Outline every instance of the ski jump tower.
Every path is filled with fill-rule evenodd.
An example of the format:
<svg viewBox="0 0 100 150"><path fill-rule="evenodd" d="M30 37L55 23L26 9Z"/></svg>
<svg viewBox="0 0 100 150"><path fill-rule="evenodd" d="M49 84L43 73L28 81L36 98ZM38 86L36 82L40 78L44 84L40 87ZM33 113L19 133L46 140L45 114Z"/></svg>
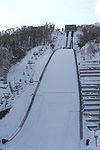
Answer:
<svg viewBox="0 0 100 150"><path fill-rule="evenodd" d="M77 30L76 25L65 25L66 39L66 48L73 49L73 40L74 32Z"/></svg>

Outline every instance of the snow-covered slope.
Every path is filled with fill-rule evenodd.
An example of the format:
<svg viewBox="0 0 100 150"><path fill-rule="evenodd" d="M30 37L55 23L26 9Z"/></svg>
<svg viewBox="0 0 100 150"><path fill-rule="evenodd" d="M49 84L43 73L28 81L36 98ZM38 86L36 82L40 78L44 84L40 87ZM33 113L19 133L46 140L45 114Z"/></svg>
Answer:
<svg viewBox="0 0 100 150"><path fill-rule="evenodd" d="M64 47L65 47L66 41L66 34L63 30L62 32L60 31L56 31L52 33L52 36L51 40L54 45L54 49L57 50L55 49L60 49Z"/></svg>
<svg viewBox="0 0 100 150"><path fill-rule="evenodd" d="M22 129L16 137L6 145L7 149L10 150L23 150L21 149L28 150L33 150L31 149L40 150L59 150L63 149L78 150L80 147L79 121L79 102L78 87L76 71L75 66L74 54L72 50L65 50L61 49L61 50L56 51L51 60L47 68L40 85L39 89L37 93L32 107L28 117ZM61 60L62 58L62 61L58 61Z"/></svg>

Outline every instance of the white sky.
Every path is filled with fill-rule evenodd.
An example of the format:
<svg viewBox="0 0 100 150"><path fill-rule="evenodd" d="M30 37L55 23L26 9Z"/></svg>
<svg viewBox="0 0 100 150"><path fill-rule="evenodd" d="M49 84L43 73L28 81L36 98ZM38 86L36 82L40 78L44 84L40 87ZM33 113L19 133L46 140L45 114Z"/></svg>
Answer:
<svg viewBox="0 0 100 150"><path fill-rule="evenodd" d="M64 27L65 24L73 24L71 23L78 24L89 24L97 22L100 22L100 0L35 0L0 0L0 30L9 28L14 27L19 27L25 25L32 25L34 26L43 25L48 22L54 23L56 26L57 27Z"/></svg>

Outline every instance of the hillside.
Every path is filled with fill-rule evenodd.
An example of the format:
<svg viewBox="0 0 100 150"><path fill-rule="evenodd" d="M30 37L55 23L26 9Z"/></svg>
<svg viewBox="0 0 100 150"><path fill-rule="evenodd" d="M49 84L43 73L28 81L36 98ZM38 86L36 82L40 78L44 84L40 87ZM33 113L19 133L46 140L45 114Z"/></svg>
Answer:
<svg viewBox="0 0 100 150"><path fill-rule="evenodd" d="M26 53L26 55L21 61L17 63L12 65L7 75L7 84L0 83L0 99L1 97L0 111L6 108L12 108L7 115L0 120L0 137L5 139L9 139L12 141L6 145L1 145L1 149L5 149L7 145L9 150L13 149L13 147L18 150L22 148L19 146L23 146L23 140L27 142L27 147L24 146L24 149L32 149L32 140L30 134L34 131L33 137L35 142L33 146L39 146L39 148L47 146L51 143L51 147L53 146L54 150L59 149L65 148L64 146L67 146L68 149L73 150L72 142L75 146L74 149L87 150L95 150L99 149L95 147L95 143L93 133L89 131L86 124L84 122L84 138L81 142L81 148L79 148L80 144L79 137L79 118L77 118L79 114L79 104L77 96L78 96L77 90L74 86L77 84L76 80L76 72L74 68L75 64L72 50L64 49L66 42L66 35L64 31L57 31L52 33L52 38L51 40L54 47L53 49L51 45L46 44L41 46L35 47ZM74 35L74 49L76 50L79 63L83 60L82 56L80 59L80 49L77 43L79 42L79 36L83 32L77 31ZM38 91L37 97L34 106L32 110L28 119L30 123L27 124L27 117L31 107L32 107L32 100L39 86L40 82L43 77L44 77L44 81L40 87L40 91ZM90 146L86 146L86 139L91 139ZM27 135L23 138L22 134L26 135L28 127L30 127L27 140ZM50 67L47 67L47 73L43 76L46 69L48 62ZM25 122L26 124L24 129L23 127L24 132L20 132ZM52 57L52 61L49 64L51 57L53 53L57 53ZM43 131L45 131L45 127L47 132L41 132L43 127ZM66 137L66 138L60 139L60 135L62 137ZM66 139L70 142L66 144ZM40 145L37 145L38 141L40 141ZM68 88L67 93L64 89ZM65 81L66 76L68 76L66 82ZM65 98L67 100L63 100L63 104L61 101ZM51 131L50 133L48 130L50 127ZM73 100L72 104L69 99ZM71 97L73 93L75 97ZM31 131L33 125L34 130ZM54 132L52 128L56 128ZM95 59L98 59L95 54ZM66 130L68 131L67 134L65 134ZM48 144L44 142L47 140ZM50 122L50 126L49 126L48 122ZM67 63L67 67L66 65L65 61ZM52 83L54 84L52 88ZM61 96L64 94L66 96ZM59 93L59 96L56 94ZM35 133L36 139L34 136ZM58 140L59 144L57 145ZM61 133L59 134L59 130ZM49 137L47 136L49 133ZM54 135L52 139L53 133ZM56 141L54 139L55 136ZM56 136L58 134L59 136Z"/></svg>
<svg viewBox="0 0 100 150"><path fill-rule="evenodd" d="M7 75L7 84L3 84L3 83L1 80L0 87L1 87L0 90L1 104L0 108L1 110L5 108L5 107L9 107L9 105L13 105L12 104L20 95L22 93L26 90L29 85L32 86L34 81L38 81L39 76L40 76L43 69L47 61L54 49L49 45L43 45L34 48L27 52L25 57L19 62L14 65L12 65ZM63 47L65 40L63 40L65 37L65 33L55 32L54 32L52 36L52 41L55 46L55 49L58 49ZM7 96L10 98L6 99L6 97ZM3 94L6 93L6 95Z"/></svg>

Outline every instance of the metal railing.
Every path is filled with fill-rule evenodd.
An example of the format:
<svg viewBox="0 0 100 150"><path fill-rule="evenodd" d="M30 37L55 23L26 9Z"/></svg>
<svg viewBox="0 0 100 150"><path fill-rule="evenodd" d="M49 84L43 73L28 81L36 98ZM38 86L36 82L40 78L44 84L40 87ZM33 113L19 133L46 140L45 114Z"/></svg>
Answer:
<svg viewBox="0 0 100 150"><path fill-rule="evenodd" d="M83 106L82 94L81 90L82 92L81 88L80 79L78 68L77 57L76 52L73 48L75 58L76 68L77 75L78 87L79 93L80 107L80 112L79 116L80 124L80 138L82 141L83 137L83 110L82 112Z"/></svg>

